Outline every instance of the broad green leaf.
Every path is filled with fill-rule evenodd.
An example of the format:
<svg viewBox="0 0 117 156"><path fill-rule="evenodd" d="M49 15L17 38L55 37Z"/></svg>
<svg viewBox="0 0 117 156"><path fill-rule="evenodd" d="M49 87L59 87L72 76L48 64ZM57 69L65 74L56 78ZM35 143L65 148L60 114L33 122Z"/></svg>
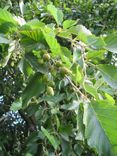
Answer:
<svg viewBox="0 0 117 156"><path fill-rule="evenodd" d="M60 55L61 53L61 49L59 44L56 39L54 34L50 31L49 32L43 31L43 34L48 45L49 45L50 49L54 56Z"/></svg>
<svg viewBox="0 0 117 156"><path fill-rule="evenodd" d="M58 25L62 25L61 24L63 20L63 14L61 10L57 8L53 5L51 4L50 3L47 7L47 9L49 12L54 18Z"/></svg>
<svg viewBox="0 0 117 156"><path fill-rule="evenodd" d="M77 111L75 111L76 114L77 126L76 128L77 130L76 138L74 139L83 141L85 137L84 138L85 134L84 136L85 132L85 127L83 123L83 114L84 114L82 110L83 110L83 103L80 103L78 100L79 106L79 107Z"/></svg>
<svg viewBox="0 0 117 156"><path fill-rule="evenodd" d="M117 35L113 34L110 35L105 38L105 42L106 44L105 49L111 52L116 53L117 53Z"/></svg>
<svg viewBox="0 0 117 156"><path fill-rule="evenodd" d="M62 38L68 39L72 39L72 34L67 30L63 30L61 31L56 35Z"/></svg>
<svg viewBox="0 0 117 156"><path fill-rule="evenodd" d="M98 60L103 60L104 58L104 53L107 51L103 50L92 50L90 49L87 54L87 58L90 60L95 60L93 59Z"/></svg>
<svg viewBox="0 0 117 156"><path fill-rule="evenodd" d="M6 34L9 33L16 32L17 30L17 28L15 24L10 22L4 22L2 23L1 21L0 26L0 33Z"/></svg>
<svg viewBox="0 0 117 156"><path fill-rule="evenodd" d="M41 127L41 129L43 133L47 138L50 142L54 148L56 151L59 145L59 140L57 140L57 138L52 135L43 127Z"/></svg>
<svg viewBox="0 0 117 156"><path fill-rule="evenodd" d="M115 101L113 97L110 95L106 93L105 94L105 95L107 102L108 103L112 105L115 105Z"/></svg>
<svg viewBox="0 0 117 156"><path fill-rule="evenodd" d="M16 24L16 22L12 16L7 10L3 9L0 8L0 24L6 22L7 22L11 23Z"/></svg>
<svg viewBox="0 0 117 156"><path fill-rule="evenodd" d="M77 45L77 46L73 48L73 62L79 64L82 69L83 67L83 61L82 54L82 50L85 50L83 49L82 48L80 45Z"/></svg>
<svg viewBox="0 0 117 156"><path fill-rule="evenodd" d="M28 37L35 41L42 42L43 42L44 39L43 36L42 32L39 28L38 30L36 29L32 30L21 30L20 33L24 35L26 35L23 37L27 36Z"/></svg>
<svg viewBox="0 0 117 156"><path fill-rule="evenodd" d="M22 107L22 99L17 99L19 100L14 101L11 106L10 109L11 110L15 112L21 109Z"/></svg>
<svg viewBox="0 0 117 156"><path fill-rule="evenodd" d="M64 65L69 68L71 67L71 63L72 59L71 51L65 47L61 47L63 46L59 47L61 48L61 53L59 54L61 58L62 62L64 62Z"/></svg>
<svg viewBox="0 0 117 156"><path fill-rule="evenodd" d="M100 49L104 48L105 44L106 45L102 37L97 37L94 35L90 35L89 37L88 35L86 42L91 48L96 49Z"/></svg>
<svg viewBox="0 0 117 156"><path fill-rule="evenodd" d="M91 148L95 148L98 154L101 156L101 155L106 156L114 156L112 149L112 145L113 146L114 149L114 144L116 149L117 143L117 130L116 126L117 120L116 118L117 114L117 109L114 109L117 107L113 107L109 105L105 104L106 105L99 104L95 102L91 107L91 104L85 103L84 106L84 119L85 129L85 135L87 139L88 143L88 144ZM112 107L112 111L111 109ZM112 144L111 146L111 142Z"/></svg>
<svg viewBox="0 0 117 156"><path fill-rule="evenodd" d="M32 97L37 96L38 96L42 93L43 93L45 89L45 85L42 79L42 77L40 73L35 73L35 75L31 78L23 92L22 95L23 106L25 107L27 105L28 101L30 101Z"/></svg>
<svg viewBox="0 0 117 156"><path fill-rule="evenodd" d="M79 83L81 84L83 81L84 77L83 72L79 65L76 63L74 63L71 68L72 72L72 78L73 80L76 84Z"/></svg>
<svg viewBox="0 0 117 156"><path fill-rule="evenodd" d="M22 29L20 30L33 30L43 28L45 27L45 23L42 22L37 19L34 19L28 22L20 28Z"/></svg>
<svg viewBox="0 0 117 156"><path fill-rule="evenodd" d="M77 20L65 20L63 23L63 28L66 29L67 29L77 24Z"/></svg>
<svg viewBox="0 0 117 156"><path fill-rule="evenodd" d="M101 87L104 82L103 78L99 78L101 79L97 79L95 85L94 83L94 88L97 90Z"/></svg>
<svg viewBox="0 0 117 156"><path fill-rule="evenodd" d="M78 26L74 26L70 28L69 27L69 31L73 34L77 35L77 38L82 41L86 43L88 35L89 36L93 34L89 31L91 30L88 30L85 26L81 25L76 25Z"/></svg>
<svg viewBox="0 0 117 156"><path fill-rule="evenodd" d="M25 58L25 57L21 59L18 65L18 67L22 74L23 73L25 77L26 78L32 74L34 74L34 72L32 68L31 67L31 66Z"/></svg>
<svg viewBox="0 0 117 156"><path fill-rule="evenodd" d="M25 57L26 59L36 72L39 72L44 74L48 73L48 66L47 65L43 63L43 64L39 62L37 58L31 53L27 53L26 55L25 53Z"/></svg>
<svg viewBox="0 0 117 156"><path fill-rule="evenodd" d="M97 66L101 73L106 83L112 87L112 88L117 89L117 67L116 67L112 65L109 65L105 64L103 65L99 65Z"/></svg>
<svg viewBox="0 0 117 156"><path fill-rule="evenodd" d="M23 49L24 47L26 52L30 52L34 50L44 49L45 48L44 44L38 41L33 40L33 39L26 36L22 36L21 40L21 44L23 47Z"/></svg>
<svg viewBox="0 0 117 156"><path fill-rule="evenodd" d="M86 91L87 92L93 96L96 98L94 99L99 99L99 98L96 88L93 87L95 86L92 86L86 83L84 83L84 88Z"/></svg>

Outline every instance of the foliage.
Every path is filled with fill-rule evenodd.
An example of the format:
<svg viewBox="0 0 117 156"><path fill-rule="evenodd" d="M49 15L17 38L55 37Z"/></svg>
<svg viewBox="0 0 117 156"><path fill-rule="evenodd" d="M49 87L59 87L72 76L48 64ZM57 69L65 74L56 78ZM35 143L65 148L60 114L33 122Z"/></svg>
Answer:
<svg viewBox="0 0 117 156"><path fill-rule="evenodd" d="M117 69L111 58L117 53L117 44L116 46L117 37L116 33L95 36L101 33L102 27L100 33L96 33L100 19L95 21L97 25L96 30L93 25L94 19L88 23L81 18L79 22L72 14L72 19L70 19L71 13L67 6L71 5L70 1L66 2L62 8L60 2L54 1L51 3L42 1L39 3L35 1L26 2L20 1L19 4L20 8L15 15L4 9L0 9L0 42L1 58L0 62L1 78L1 84L0 97L1 103L0 120L1 126L0 135L0 154L4 156L13 156L17 155L21 156L34 156L39 155L46 156L81 156L92 156L96 155L103 156L117 156L117 123L117 108L116 104L117 88ZM99 7L97 10L100 12L100 7L97 1L88 1L88 11L91 10L96 11L92 3ZM79 2L79 7L82 4L80 18L82 13L87 16L87 15L84 5L79 1L74 1L71 7L76 8L75 4ZM83 25L80 23L84 24L93 31L92 32ZM40 3L41 3L43 7L38 9ZM60 9L54 6L60 5ZM10 7L6 8L12 11ZM65 12L61 10L64 8ZM21 11L21 18L19 16ZM111 24L107 30L112 26Z"/></svg>

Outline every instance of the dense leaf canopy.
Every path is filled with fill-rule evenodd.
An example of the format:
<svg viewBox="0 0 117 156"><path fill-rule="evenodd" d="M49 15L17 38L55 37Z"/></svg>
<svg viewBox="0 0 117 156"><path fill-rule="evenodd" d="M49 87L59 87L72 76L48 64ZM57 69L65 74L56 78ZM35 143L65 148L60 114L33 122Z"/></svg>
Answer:
<svg viewBox="0 0 117 156"><path fill-rule="evenodd" d="M0 4L0 86L0 156L98 156L117 156L117 66L116 59L117 53L117 34L116 30L117 26L116 12L117 4L115 0L87 0L74 0L73 2L69 0L38 1L34 0L17 1L11 0L6 1L2 0Z"/></svg>

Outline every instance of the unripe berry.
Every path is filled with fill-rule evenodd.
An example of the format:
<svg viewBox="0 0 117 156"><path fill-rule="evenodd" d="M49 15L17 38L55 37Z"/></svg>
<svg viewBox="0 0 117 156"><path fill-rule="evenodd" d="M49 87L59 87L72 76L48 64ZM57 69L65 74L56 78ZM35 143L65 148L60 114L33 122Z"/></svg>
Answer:
<svg viewBox="0 0 117 156"><path fill-rule="evenodd" d="M60 73L63 75L68 74L72 73L71 72L68 68L64 67L61 67L60 69Z"/></svg>
<svg viewBox="0 0 117 156"><path fill-rule="evenodd" d="M53 96L54 96L54 91L52 87L48 86L47 89L47 94Z"/></svg>
<svg viewBox="0 0 117 156"><path fill-rule="evenodd" d="M60 61L56 61L56 65L55 63L56 67L61 67L62 65L62 63Z"/></svg>
<svg viewBox="0 0 117 156"><path fill-rule="evenodd" d="M49 53L45 53L43 56L43 60L45 61L49 61L51 57L50 57Z"/></svg>

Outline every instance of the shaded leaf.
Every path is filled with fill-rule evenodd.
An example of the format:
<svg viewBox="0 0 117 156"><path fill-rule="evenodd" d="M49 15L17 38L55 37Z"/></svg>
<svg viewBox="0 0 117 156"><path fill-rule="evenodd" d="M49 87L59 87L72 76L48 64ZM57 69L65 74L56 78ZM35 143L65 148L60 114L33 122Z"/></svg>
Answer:
<svg viewBox="0 0 117 156"><path fill-rule="evenodd" d="M103 65L98 65L98 69L99 69L106 83L112 87L112 88L117 89L117 67L116 67L112 65L105 64Z"/></svg>
<svg viewBox="0 0 117 156"><path fill-rule="evenodd" d="M41 127L41 129L44 134L50 142L56 151L56 149L57 149L59 145L59 141L56 139L58 138L56 138L52 135L43 127Z"/></svg>
<svg viewBox="0 0 117 156"><path fill-rule="evenodd" d="M48 73L48 69L47 65L43 63L43 64L39 62L37 58L31 53L27 53L26 55L25 53L25 57L26 59L36 72L39 72L44 74Z"/></svg>
<svg viewBox="0 0 117 156"><path fill-rule="evenodd" d="M72 103L63 105L62 104L61 109L70 110L78 110L79 108L79 102L74 100Z"/></svg>
<svg viewBox="0 0 117 156"><path fill-rule="evenodd" d="M31 100L32 97L37 96L44 92L45 88L45 84L43 83L41 74L39 73L35 73L35 74L28 83L28 84L24 90L22 94L23 106L25 107L27 104L29 100Z"/></svg>

